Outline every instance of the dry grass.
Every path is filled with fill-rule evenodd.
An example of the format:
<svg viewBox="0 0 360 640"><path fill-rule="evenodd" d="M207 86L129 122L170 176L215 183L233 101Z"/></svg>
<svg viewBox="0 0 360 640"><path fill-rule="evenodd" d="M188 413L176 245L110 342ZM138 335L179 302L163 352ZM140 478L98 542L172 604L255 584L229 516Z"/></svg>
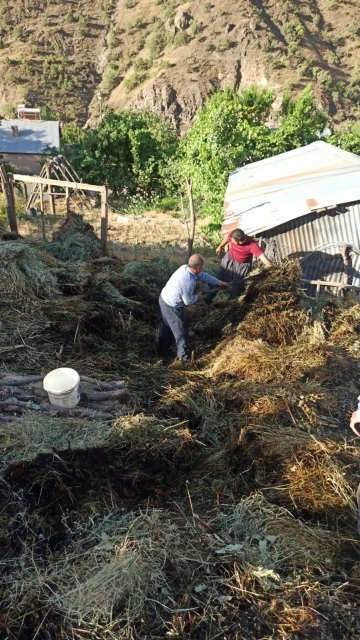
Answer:
<svg viewBox="0 0 360 640"><path fill-rule="evenodd" d="M296 509L304 509L310 512L319 514L334 514L341 513L355 516L358 512L355 502L355 489L358 479L360 467L358 458L353 457L350 464L345 464L336 453L332 452L330 448L321 443L316 443L311 447L301 451L301 456L296 455L288 460L284 466L282 476L286 487L286 491Z"/></svg>
<svg viewBox="0 0 360 640"><path fill-rule="evenodd" d="M260 568L281 573L286 576L290 566L300 567L305 572L315 568L325 572L333 561L337 546L337 540L325 530L319 527L311 528L295 518L290 512L283 508L267 502L261 494L254 494L239 503L232 512L218 517L222 527L229 533L235 544L240 546L238 552L247 565L251 567L260 585L266 584L266 580L275 576L267 575L265 570L261 576Z"/></svg>

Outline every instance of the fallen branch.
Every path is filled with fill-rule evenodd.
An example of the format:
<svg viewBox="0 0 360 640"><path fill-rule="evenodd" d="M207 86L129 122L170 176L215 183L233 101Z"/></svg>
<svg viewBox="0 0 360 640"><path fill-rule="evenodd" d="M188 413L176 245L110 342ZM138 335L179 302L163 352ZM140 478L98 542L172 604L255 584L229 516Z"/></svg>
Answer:
<svg viewBox="0 0 360 640"><path fill-rule="evenodd" d="M93 393L81 393L81 399L86 401L95 402L110 398L122 399L126 401L130 399L130 395L127 389L115 389L110 391L97 392Z"/></svg>
<svg viewBox="0 0 360 640"><path fill-rule="evenodd" d="M5 380L1 380L0 382L0 386L24 386L35 382L39 382L43 380L43 376L35 375L31 376L23 377L18 376L17 378L16 376L11 378L12 379Z"/></svg>
<svg viewBox="0 0 360 640"><path fill-rule="evenodd" d="M87 376L80 376L80 381L95 385L96 386L100 389L104 390L109 391L117 389L124 389L125 387L125 381L115 381L103 382Z"/></svg>
<svg viewBox="0 0 360 640"><path fill-rule="evenodd" d="M0 422L7 423L21 421L21 417L15 416L6 416L0 415Z"/></svg>

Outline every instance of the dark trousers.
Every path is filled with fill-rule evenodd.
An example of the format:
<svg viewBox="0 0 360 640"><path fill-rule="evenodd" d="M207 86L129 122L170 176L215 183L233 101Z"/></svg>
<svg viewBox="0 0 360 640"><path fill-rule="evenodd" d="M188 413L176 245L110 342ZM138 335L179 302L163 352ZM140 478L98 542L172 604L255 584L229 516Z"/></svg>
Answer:
<svg viewBox="0 0 360 640"><path fill-rule="evenodd" d="M216 277L222 281L232 283L230 295L230 299L234 299L238 297L242 294L244 287L244 279L251 269L251 263L242 263L238 262L232 258L229 252L227 252L222 259L220 267ZM205 294L204 298L206 303L210 304L217 294L217 291L211 292L213 285L209 286L210 291Z"/></svg>
<svg viewBox="0 0 360 640"><path fill-rule="evenodd" d="M187 323L185 315L184 307L173 307L165 303L161 296L159 298L159 302L161 314L161 325L160 344L161 348L165 350L169 345L174 336L177 348L177 354L179 359L189 358L188 334Z"/></svg>

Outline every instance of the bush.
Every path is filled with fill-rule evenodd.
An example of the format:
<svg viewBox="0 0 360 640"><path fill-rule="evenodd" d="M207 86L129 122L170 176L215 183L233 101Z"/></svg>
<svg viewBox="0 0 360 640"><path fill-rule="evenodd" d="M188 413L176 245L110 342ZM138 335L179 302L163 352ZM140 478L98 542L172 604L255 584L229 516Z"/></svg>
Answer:
<svg viewBox="0 0 360 640"><path fill-rule="evenodd" d="M173 43L175 47L179 47L187 45L191 38L190 37L185 31L180 31L174 36Z"/></svg>
<svg viewBox="0 0 360 640"><path fill-rule="evenodd" d="M171 67L169 66L171 66L169 61L167 60L161 60L159 65L161 69L167 69Z"/></svg>
<svg viewBox="0 0 360 640"><path fill-rule="evenodd" d="M156 29L148 38L148 45L151 58L155 59L159 57L165 48L168 43L168 35L165 31L160 29Z"/></svg>
<svg viewBox="0 0 360 640"><path fill-rule="evenodd" d="M133 74L127 78L124 82L124 86L127 92L132 90L144 82L148 77L148 75L146 71L138 71Z"/></svg>
<svg viewBox="0 0 360 640"><path fill-rule="evenodd" d="M138 58L134 63L133 67L135 72L143 72L148 70L151 68L152 64L151 60L143 58Z"/></svg>
<svg viewBox="0 0 360 640"><path fill-rule="evenodd" d="M220 52L224 52L232 47L233 43L231 39L227 37L222 37L217 47L217 50Z"/></svg>
<svg viewBox="0 0 360 640"><path fill-rule="evenodd" d="M194 36L199 34L203 31L203 27L202 23L196 20L194 20L191 25L191 29L192 33Z"/></svg>
<svg viewBox="0 0 360 640"><path fill-rule="evenodd" d="M212 8L212 6L210 2L206 2L204 6L204 10L206 13L210 13Z"/></svg>
<svg viewBox="0 0 360 640"><path fill-rule="evenodd" d="M75 23L76 21L75 15L72 10L69 10L66 15L65 18L66 22L69 23Z"/></svg>
<svg viewBox="0 0 360 640"><path fill-rule="evenodd" d="M125 0L124 4L127 9L130 9L135 7L137 3L137 1L135 0Z"/></svg>

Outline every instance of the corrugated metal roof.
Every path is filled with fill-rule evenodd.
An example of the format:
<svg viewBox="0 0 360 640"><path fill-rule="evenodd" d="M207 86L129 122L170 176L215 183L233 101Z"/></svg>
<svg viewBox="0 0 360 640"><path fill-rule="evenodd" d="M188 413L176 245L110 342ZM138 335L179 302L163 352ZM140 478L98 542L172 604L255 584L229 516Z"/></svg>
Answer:
<svg viewBox="0 0 360 640"><path fill-rule="evenodd" d="M44 150L47 146L60 148L60 140L59 123L55 121L31 121L12 119L10 120L2 120L0 128L0 153L33 154L42 154ZM13 126L18 127L19 132L18 136L13 136L11 128Z"/></svg>
<svg viewBox="0 0 360 640"><path fill-rule="evenodd" d="M258 162L243 167L234 172L230 176L225 198L223 232L227 233L236 228L242 228L246 233L255 235L322 208L331 207L344 203L360 200L360 157L354 154L339 149L322 141L317 141L307 146Z"/></svg>

